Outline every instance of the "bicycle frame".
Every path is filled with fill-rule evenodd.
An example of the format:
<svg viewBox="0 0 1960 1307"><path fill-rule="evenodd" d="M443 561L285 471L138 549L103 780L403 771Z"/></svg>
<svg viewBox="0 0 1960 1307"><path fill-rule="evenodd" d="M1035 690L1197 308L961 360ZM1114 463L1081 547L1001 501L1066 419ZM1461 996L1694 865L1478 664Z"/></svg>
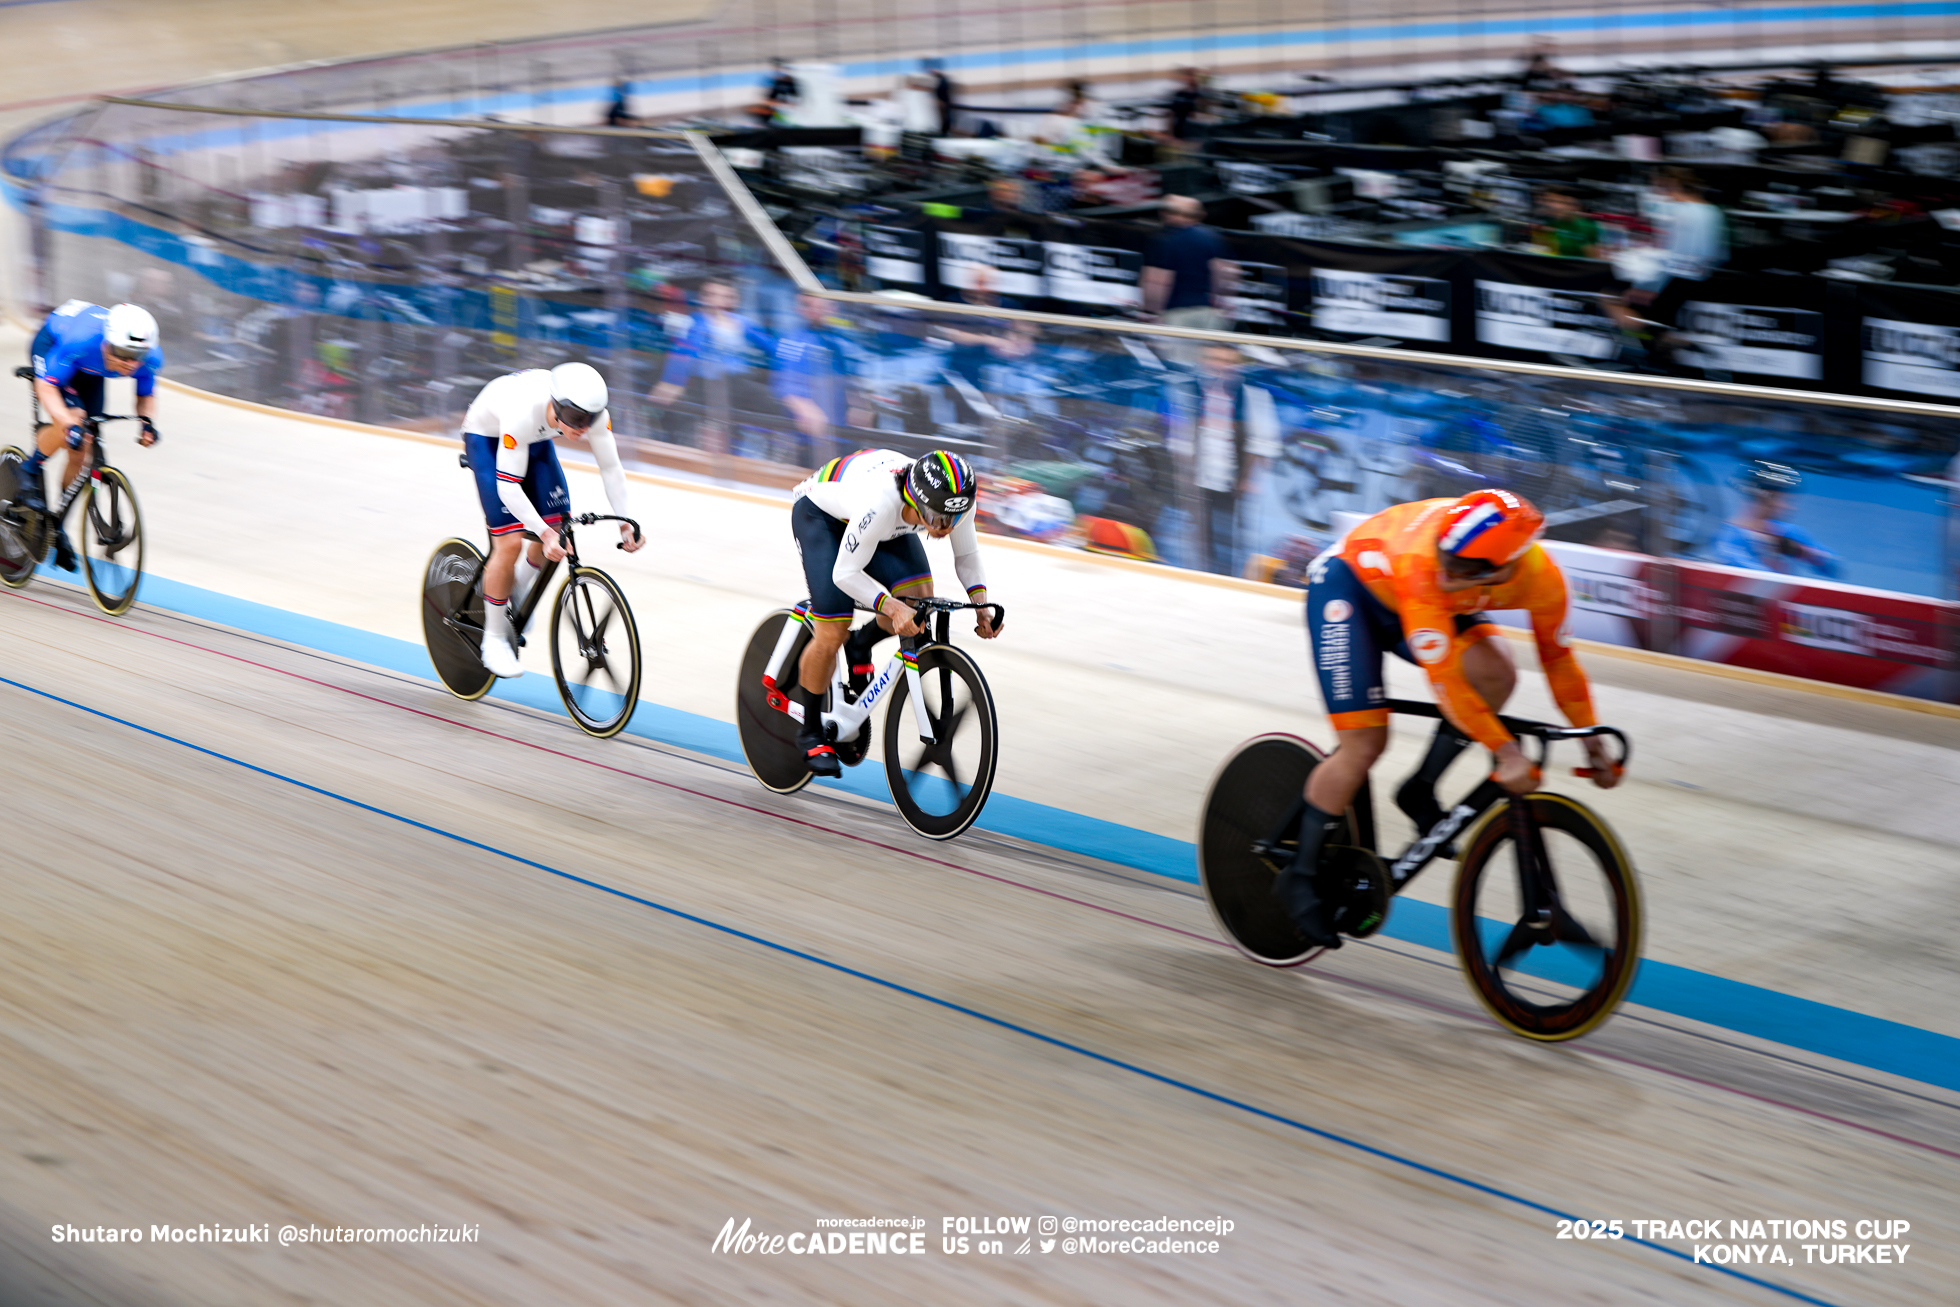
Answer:
<svg viewBox="0 0 1960 1307"><path fill-rule="evenodd" d="M917 651L928 644L949 642L950 617L954 611L985 606L995 611L997 623L1005 618L1001 605L978 605L934 598L905 598L924 617L928 629L917 636L901 638L901 646L859 698L848 701L846 680L836 668L831 669L831 703L841 706L823 714L825 725L835 727L830 739L853 739L902 671L906 678L920 743L937 744L925 702L917 662ZM785 623L763 677L770 705L802 723L804 710L781 689L783 671L794 655L799 656L808 632L808 603L796 606L796 620Z"/></svg>
<svg viewBox="0 0 1960 1307"><path fill-rule="evenodd" d="M559 560L544 559L538 576L520 609L512 615L514 628L521 639L559 567ZM631 519L607 514L583 514L563 520L560 526L560 539L566 551L565 564L573 573L581 566L572 526L589 525L600 520L619 520L633 525L636 537L642 534L639 524ZM444 624L465 637L481 636L481 631L472 624L461 621L458 612L444 614ZM478 593L489 559L487 555L478 562L468 579L465 594ZM580 626L577 632L582 650L588 637ZM537 539L530 532L524 532L526 538Z"/></svg>
<svg viewBox="0 0 1960 1307"><path fill-rule="evenodd" d="M1513 794L1488 777L1447 811L1442 821L1413 843L1388 866L1394 889L1398 894L1450 841L1499 802L1508 803L1515 830L1523 894L1528 915L1548 918L1556 901L1556 890L1544 872L1548 865L1541 832L1525 796ZM1563 728L1524 719L1499 717L1503 724L1519 739L1538 739L1541 748L1534 764L1542 769L1552 741L1605 736L1618 740L1621 752L1613 766L1624 767L1631 749L1624 735L1612 727ZM1436 704L1391 699L1386 703L1391 712L1434 719L1443 717Z"/></svg>

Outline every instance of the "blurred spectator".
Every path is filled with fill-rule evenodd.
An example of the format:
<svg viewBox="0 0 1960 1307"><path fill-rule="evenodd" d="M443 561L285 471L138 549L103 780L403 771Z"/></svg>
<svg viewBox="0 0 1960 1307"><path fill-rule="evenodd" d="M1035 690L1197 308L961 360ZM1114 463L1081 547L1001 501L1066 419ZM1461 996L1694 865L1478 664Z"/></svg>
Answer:
<svg viewBox="0 0 1960 1307"><path fill-rule="evenodd" d="M959 421L977 423L999 416L999 408L989 393L998 389L989 371L994 362L1010 364L1032 355L1039 330L1035 323L962 316L934 327L935 334L953 344L944 361L944 371L954 392ZM995 290L991 269L975 268L970 286L961 293L965 303L993 307L1006 307Z"/></svg>
<svg viewBox="0 0 1960 1307"><path fill-rule="evenodd" d="M798 322L776 342L773 360L774 392L809 445L808 462L813 467L844 451L832 447L836 429L849 426L845 382L847 359L842 336L830 326L829 307L822 298L805 293L796 296Z"/></svg>
<svg viewBox="0 0 1960 1307"><path fill-rule="evenodd" d="M1719 208L1707 201L1698 179L1687 169L1667 166L1657 172L1654 195L1649 200L1661 238L1658 266L1633 277L1622 300L1605 299L1606 310L1624 329L1637 334L1649 323L1666 330L1675 327L1678 311L1706 277L1725 263L1728 257L1726 222ZM1676 343L1664 336L1653 345L1654 362L1663 362Z"/></svg>
<svg viewBox="0 0 1960 1307"><path fill-rule="evenodd" d="M1550 38L1541 36L1535 39L1533 47L1526 56L1519 78L1520 84L1524 90L1537 93L1568 91L1574 86L1571 76L1555 64L1551 55L1556 45Z"/></svg>
<svg viewBox="0 0 1960 1307"><path fill-rule="evenodd" d="M747 107L745 111L754 119L758 127L767 127L780 121L788 109L800 99L800 87L794 76L790 73L786 60L779 56L771 59L772 72L769 79L765 84L761 100Z"/></svg>
<svg viewBox="0 0 1960 1307"><path fill-rule="evenodd" d="M1206 96L1200 71L1195 68L1185 68L1178 73L1179 84L1167 103L1168 128L1167 135L1169 142L1190 148L1196 140L1197 132L1194 121L1206 108Z"/></svg>
<svg viewBox="0 0 1960 1307"><path fill-rule="evenodd" d="M1095 131L1091 119L1093 111L1085 82L1078 79L1063 83L1063 101L1037 124L1033 138L1036 143L1083 158L1100 161L1103 134Z"/></svg>
<svg viewBox="0 0 1960 1307"><path fill-rule="evenodd" d="M739 299L733 283L716 277L702 283L696 297L698 309L666 361L661 380L649 395L655 404L672 412L686 407L704 418L697 429L706 434L701 446L724 453L734 412L769 414L777 408L763 371L775 357L775 346L767 331L750 319L733 311Z"/></svg>
<svg viewBox="0 0 1960 1307"><path fill-rule="evenodd" d="M1268 461L1280 455L1278 414L1270 392L1244 383L1241 375L1242 359L1237 348L1221 343L1207 343L1200 350L1195 378L1178 384L1196 387L1197 395L1189 407L1188 435L1179 436L1177 423L1172 423L1172 451L1180 457L1193 489L1193 511L1201 567L1214 572L1236 576L1240 566L1239 517Z"/></svg>
<svg viewBox="0 0 1960 1307"><path fill-rule="evenodd" d="M938 108L939 120L936 132L938 136L952 136L955 126L955 114L956 86L944 69L943 60L933 58L922 61L922 66L931 79L931 94Z"/></svg>
<svg viewBox="0 0 1960 1307"><path fill-rule="evenodd" d="M605 125L612 127L634 127L639 125L639 119L630 111L630 81L623 78L614 85L613 96L605 120Z"/></svg>
<svg viewBox="0 0 1960 1307"><path fill-rule="evenodd" d="M1163 201L1163 229L1146 244L1142 275L1143 310L1148 318L1160 318L1165 325L1195 329L1224 330L1230 325L1223 308L1237 271L1222 235L1204 224L1205 209L1192 197L1171 195Z"/></svg>
<svg viewBox="0 0 1960 1307"><path fill-rule="evenodd" d="M772 59L772 75L766 86L764 98L780 108L798 103L800 97L800 86L789 70L786 60L780 56Z"/></svg>
<svg viewBox="0 0 1960 1307"><path fill-rule="evenodd" d="M1711 544L1711 560L1729 566L1791 574L1804 565L1822 577L1836 577L1839 565L1835 556L1818 546L1812 537L1790 521L1791 497L1802 481L1799 472L1787 466L1758 460L1740 474L1734 483L1745 501L1737 515L1724 523Z"/></svg>
<svg viewBox="0 0 1960 1307"><path fill-rule="evenodd" d="M1557 257L1598 259L1600 231L1598 222L1583 212L1575 196L1569 191L1559 187L1548 187L1540 193L1539 201L1544 220L1533 229L1533 242L1542 252Z"/></svg>

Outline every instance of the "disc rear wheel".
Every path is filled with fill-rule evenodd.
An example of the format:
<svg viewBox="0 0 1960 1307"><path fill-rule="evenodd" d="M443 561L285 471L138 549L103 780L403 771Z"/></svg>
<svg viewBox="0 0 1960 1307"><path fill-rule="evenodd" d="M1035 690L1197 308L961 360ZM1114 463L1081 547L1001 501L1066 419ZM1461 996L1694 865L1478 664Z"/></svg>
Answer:
<svg viewBox="0 0 1960 1307"><path fill-rule="evenodd" d="M799 620L793 610L781 609L767 615L752 636L739 667L736 712L739 736L746 761L759 782L774 792L786 794L800 790L813 779L803 750L796 742L800 724L786 712L770 705L763 679L786 622ZM793 648L778 678L784 686L795 684L798 673L796 652Z"/></svg>
<svg viewBox="0 0 1960 1307"><path fill-rule="evenodd" d="M1299 966L1322 951L1301 934L1272 892L1279 871L1292 860L1298 847L1298 826L1306 779L1324 757L1311 743L1294 736L1275 733L1247 740L1218 770L1204 804L1198 850L1201 886L1217 920L1234 946L1249 959L1274 967ZM1352 813L1330 844L1359 845Z"/></svg>
<svg viewBox="0 0 1960 1307"><path fill-rule="evenodd" d="M83 500L82 556L87 584L98 607L109 615L123 614L134 604L143 569L143 543L140 512L133 488L124 474L115 467L101 467L91 481Z"/></svg>
<svg viewBox="0 0 1960 1307"><path fill-rule="evenodd" d="M20 483L20 466L26 456L18 447L0 448L0 583L17 590L31 582L37 564L44 551L45 517L36 512L13 505Z"/></svg>
<svg viewBox="0 0 1960 1307"><path fill-rule="evenodd" d="M497 679L483 666L480 653L483 625L480 577L485 556L468 541L453 538L438 545L425 568L421 608L426 647L437 675L449 691L464 700L475 700L486 694Z"/></svg>

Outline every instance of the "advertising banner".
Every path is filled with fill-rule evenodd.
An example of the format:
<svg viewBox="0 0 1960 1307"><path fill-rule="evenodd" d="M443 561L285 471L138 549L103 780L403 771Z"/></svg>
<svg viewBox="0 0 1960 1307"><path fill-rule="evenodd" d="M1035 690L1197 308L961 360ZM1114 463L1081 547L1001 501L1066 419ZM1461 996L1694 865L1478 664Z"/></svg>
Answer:
<svg viewBox="0 0 1960 1307"><path fill-rule="evenodd" d="M1683 361L1704 369L1775 381L1821 380L1824 370L1822 313L1786 306L1718 303L1691 299L1682 305L1678 323L1691 348L1682 352Z"/></svg>
<svg viewBox="0 0 1960 1307"><path fill-rule="evenodd" d="M1489 281L1479 278L1475 284L1476 335L1479 342L1503 349L1538 355L1558 354L1586 358L1609 358L1618 348L1609 321L1600 308L1597 293L1572 292L1525 284Z"/></svg>
<svg viewBox="0 0 1960 1307"><path fill-rule="evenodd" d="M1130 249L1048 241L1043 244L1046 261L1047 294L1052 298L1071 303L1123 308L1141 305L1141 253Z"/></svg>
<svg viewBox="0 0 1960 1307"><path fill-rule="evenodd" d="M1021 238L957 233L943 230L938 233L940 283L958 290L976 289L984 280L993 292L1008 296L1039 297L1046 295L1046 256L1042 241Z"/></svg>
<svg viewBox="0 0 1960 1307"><path fill-rule="evenodd" d="M872 225L864 226L865 268L867 273L885 283L905 285L923 285L927 279L925 251L928 235L924 230Z"/></svg>
<svg viewBox="0 0 1960 1307"><path fill-rule="evenodd" d="M1948 403L1960 397L1960 293L1941 289L1860 284L1854 287L1859 325L1859 379L1866 389Z"/></svg>
<svg viewBox="0 0 1960 1307"><path fill-rule="evenodd" d="M1446 345L1452 340L1450 282L1437 278L1314 267L1311 277L1311 324L1318 330L1341 335L1386 337L1394 340Z"/></svg>

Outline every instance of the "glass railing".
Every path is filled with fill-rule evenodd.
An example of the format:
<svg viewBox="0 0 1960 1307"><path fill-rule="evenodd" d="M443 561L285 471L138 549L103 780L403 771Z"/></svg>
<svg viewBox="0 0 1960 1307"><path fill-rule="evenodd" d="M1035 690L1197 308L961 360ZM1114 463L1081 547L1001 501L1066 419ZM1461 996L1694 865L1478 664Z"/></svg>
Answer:
<svg viewBox="0 0 1960 1307"><path fill-rule="evenodd" d="M640 462L694 475L784 488L830 455L866 445L966 450L987 471L989 529L1218 572L1294 583L1346 514L1498 482L1532 497L1551 515L1554 539L1947 598L1954 591L1953 490L1960 410L1937 405L1811 396L1260 338L1176 334L1083 319L822 292L710 148L679 134L202 111L111 102L47 158L39 212L50 299L138 300L160 315L173 378L226 395L365 422L451 432L476 388L504 370L590 357L612 378L617 427ZM1790 469L1788 493L1767 503L1748 480L1760 463Z"/></svg>

